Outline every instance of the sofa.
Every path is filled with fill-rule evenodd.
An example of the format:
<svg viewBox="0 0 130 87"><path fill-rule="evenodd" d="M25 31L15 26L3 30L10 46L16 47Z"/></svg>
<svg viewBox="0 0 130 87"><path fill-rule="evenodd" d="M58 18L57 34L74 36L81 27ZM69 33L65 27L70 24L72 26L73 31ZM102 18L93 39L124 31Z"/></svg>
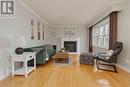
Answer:
<svg viewBox="0 0 130 87"><path fill-rule="evenodd" d="M34 47L26 48L25 47L24 52L36 52L36 64L44 64L49 60L50 60L55 53L56 53L56 49L53 48L53 45L49 44L46 44L46 45ZM33 61L32 63L33 60L29 62L29 65L32 65Z"/></svg>

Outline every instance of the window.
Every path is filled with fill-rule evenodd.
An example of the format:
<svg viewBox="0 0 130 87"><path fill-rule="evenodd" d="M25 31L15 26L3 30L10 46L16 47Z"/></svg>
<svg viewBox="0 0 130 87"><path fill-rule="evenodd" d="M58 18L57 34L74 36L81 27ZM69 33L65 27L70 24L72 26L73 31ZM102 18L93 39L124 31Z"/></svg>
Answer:
<svg viewBox="0 0 130 87"><path fill-rule="evenodd" d="M101 24L99 25L94 27L93 30L93 45L94 47L98 47L108 49L109 47L109 23L103 23L105 24Z"/></svg>

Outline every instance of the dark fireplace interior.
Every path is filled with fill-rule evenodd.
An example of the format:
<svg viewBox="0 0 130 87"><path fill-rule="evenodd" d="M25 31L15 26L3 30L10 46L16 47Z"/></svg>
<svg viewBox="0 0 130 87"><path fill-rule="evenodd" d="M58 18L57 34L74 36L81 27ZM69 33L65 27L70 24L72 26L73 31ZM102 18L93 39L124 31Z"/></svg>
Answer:
<svg viewBox="0 0 130 87"><path fill-rule="evenodd" d="M64 48L67 50L69 50L69 52L77 52L77 41L64 41Z"/></svg>

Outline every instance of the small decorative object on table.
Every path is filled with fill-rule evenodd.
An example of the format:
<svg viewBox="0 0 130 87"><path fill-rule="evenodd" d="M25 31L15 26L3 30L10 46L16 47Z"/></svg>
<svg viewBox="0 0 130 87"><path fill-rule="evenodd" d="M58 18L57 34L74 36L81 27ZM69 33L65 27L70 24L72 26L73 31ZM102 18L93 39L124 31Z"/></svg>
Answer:
<svg viewBox="0 0 130 87"><path fill-rule="evenodd" d="M65 52L65 48L63 48L62 47L61 52Z"/></svg>
<svg viewBox="0 0 130 87"><path fill-rule="evenodd" d="M16 47L15 53L18 54L23 54L24 50L23 48L19 47L17 49Z"/></svg>

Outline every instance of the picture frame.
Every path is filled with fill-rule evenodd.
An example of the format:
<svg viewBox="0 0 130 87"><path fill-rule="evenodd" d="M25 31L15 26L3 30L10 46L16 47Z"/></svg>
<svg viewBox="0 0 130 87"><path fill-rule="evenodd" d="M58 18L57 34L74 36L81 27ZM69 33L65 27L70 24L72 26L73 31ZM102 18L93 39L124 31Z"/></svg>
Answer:
<svg viewBox="0 0 130 87"><path fill-rule="evenodd" d="M30 36L31 40L44 40L45 38L45 30L44 32L45 28L41 23L38 19L38 21L33 19L30 20L31 30L31 38Z"/></svg>
<svg viewBox="0 0 130 87"><path fill-rule="evenodd" d="M40 21L38 21L37 24L37 40L41 40L41 36L40 25Z"/></svg>
<svg viewBox="0 0 130 87"><path fill-rule="evenodd" d="M35 39L35 34L34 30L35 28L34 23L34 19L31 19L30 23L31 27L31 39Z"/></svg>
<svg viewBox="0 0 130 87"><path fill-rule="evenodd" d="M75 37L75 28L65 28L65 36L68 37Z"/></svg>
<svg viewBox="0 0 130 87"><path fill-rule="evenodd" d="M44 32L45 28L46 27L42 26L42 40L46 39L45 38L44 34L45 35L44 33L45 31Z"/></svg>

